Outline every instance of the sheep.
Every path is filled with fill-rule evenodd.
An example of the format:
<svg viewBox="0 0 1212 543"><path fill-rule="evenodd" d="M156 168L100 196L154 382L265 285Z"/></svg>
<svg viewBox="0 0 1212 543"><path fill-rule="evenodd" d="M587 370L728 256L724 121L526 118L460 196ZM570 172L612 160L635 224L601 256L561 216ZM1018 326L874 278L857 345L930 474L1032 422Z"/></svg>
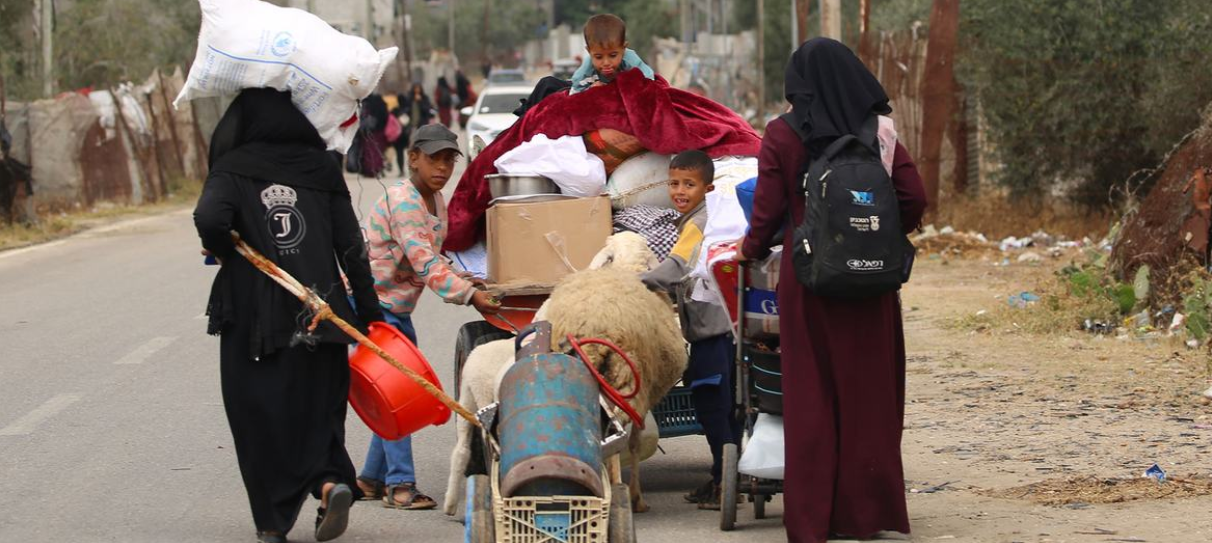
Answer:
<svg viewBox="0 0 1212 543"><path fill-rule="evenodd" d="M461 373L460 403L473 412L496 401L500 381L515 355L512 340L499 340L479 346L470 353ZM623 232L608 237L604 246L590 263L588 270L609 269L634 279L640 274L655 267L659 262L641 235L629 232ZM451 466L443 510L448 515L454 515L463 496L464 475L470 454L470 445L473 429L467 421L460 420L456 422L457 442L451 454ZM631 451L641 451L641 455L630 455L638 459L650 457L656 449L651 434L653 429L648 429L646 439L641 439L641 432L633 432L633 440L629 443ZM534 322L548 320L549 299L535 312ZM665 298L665 310L671 318L665 320L677 327L677 319ZM667 386L656 401L668 391ZM680 367L685 368L684 360ZM646 408L641 414L648 413Z"/></svg>
<svg viewBox="0 0 1212 543"><path fill-rule="evenodd" d="M641 416L646 416L679 380L688 364L688 355L680 328L670 300L666 295L650 291L633 271L605 268L578 272L566 277L558 284L546 304L546 316L553 328L553 350L563 350L559 344L569 334L578 338L598 338L612 341L634 361L640 374L642 386L637 396L628 401ZM609 384L622 392L634 390L634 378L626 364L602 346L590 345L583 348ZM650 508L643 501L639 480L641 432L633 431L629 443L631 473L629 489L633 512L644 512Z"/></svg>
<svg viewBox="0 0 1212 543"><path fill-rule="evenodd" d="M476 347L468 356L462 370L462 376L459 397L459 403L470 411L474 412L496 401L499 377L515 358L514 338L488 342ZM454 515L463 496L465 480L464 475L471 454L470 447L474 429L468 421L458 417L456 421L457 441L451 453L451 468L443 508L446 515Z"/></svg>

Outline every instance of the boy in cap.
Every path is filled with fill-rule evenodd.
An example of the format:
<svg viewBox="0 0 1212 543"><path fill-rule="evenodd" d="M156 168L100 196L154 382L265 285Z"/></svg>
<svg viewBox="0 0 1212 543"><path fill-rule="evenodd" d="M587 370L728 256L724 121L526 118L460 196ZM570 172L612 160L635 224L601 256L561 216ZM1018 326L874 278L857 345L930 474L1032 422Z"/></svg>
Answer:
<svg viewBox="0 0 1212 543"><path fill-rule="evenodd" d="M411 317L419 298L426 287L449 303L471 305L483 313L496 313L500 304L468 278L455 272L440 253L447 228L446 206L441 191L450 180L460 153L456 135L443 125L429 123L415 131L408 154L409 177L387 188L366 219L368 253L376 292L386 319L416 344L417 340ZM436 501L417 490L410 436L391 442L373 435L358 485L369 499L382 499L385 508L421 510L436 508Z"/></svg>

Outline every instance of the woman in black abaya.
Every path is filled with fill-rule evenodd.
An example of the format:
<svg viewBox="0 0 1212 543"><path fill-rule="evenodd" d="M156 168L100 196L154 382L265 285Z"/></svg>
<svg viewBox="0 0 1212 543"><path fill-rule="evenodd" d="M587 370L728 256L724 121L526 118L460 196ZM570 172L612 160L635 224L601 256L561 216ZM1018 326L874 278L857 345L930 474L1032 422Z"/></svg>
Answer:
<svg viewBox="0 0 1212 543"><path fill-rule="evenodd" d="M235 230L241 238L301 282L316 289L337 315L355 324L381 320L361 234L341 171L314 127L291 102L289 93L265 89L248 89L233 102L216 129L210 147L210 172L193 216L203 247L221 261L208 303L209 333L221 335L220 360L222 397L260 542L281 542L293 526L308 493L321 500L315 536L320 542L335 538L345 531L351 502L359 497L355 471L344 445L344 427L350 375L347 360L348 337L324 321L313 334L305 334L310 317L300 302L236 253L229 232ZM355 320L339 273L344 270L358 306L370 309Z"/></svg>

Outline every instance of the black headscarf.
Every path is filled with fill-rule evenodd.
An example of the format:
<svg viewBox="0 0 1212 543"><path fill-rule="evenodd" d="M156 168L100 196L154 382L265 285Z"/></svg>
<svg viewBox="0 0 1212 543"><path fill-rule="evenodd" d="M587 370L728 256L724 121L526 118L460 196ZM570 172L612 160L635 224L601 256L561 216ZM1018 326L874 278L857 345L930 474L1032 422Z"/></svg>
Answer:
<svg viewBox="0 0 1212 543"><path fill-rule="evenodd" d="M787 65L785 76L785 97L792 105L792 116L797 126L793 127L802 137L805 145L814 146L847 134L858 135L864 123L872 113L884 115L891 113L887 96L882 86L861 61L848 47L838 41L826 38L814 38L804 43L793 54Z"/></svg>
<svg viewBox="0 0 1212 543"><path fill-rule="evenodd" d="M455 72L455 87L456 93L459 97L460 101L465 104L469 96L469 92L471 83L461 70Z"/></svg>
<svg viewBox="0 0 1212 543"><path fill-rule="evenodd" d="M209 168L216 172L226 172L285 185L337 192L347 192L340 166L326 150L326 145L316 129L301 111L294 106L289 92L263 88L243 90L230 106L216 128L212 137L209 154Z"/></svg>

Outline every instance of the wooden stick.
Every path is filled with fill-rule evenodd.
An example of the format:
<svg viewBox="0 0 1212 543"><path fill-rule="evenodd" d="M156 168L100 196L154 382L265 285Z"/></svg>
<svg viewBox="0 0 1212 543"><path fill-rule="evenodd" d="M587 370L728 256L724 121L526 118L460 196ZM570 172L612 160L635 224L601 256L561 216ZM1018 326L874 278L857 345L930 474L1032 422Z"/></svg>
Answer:
<svg viewBox="0 0 1212 543"><path fill-rule="evenodd" d="M369 349L386 361L475 427L482 428L477 418L469 411L412 369L400 363L355 328L332 312L328 304L313 291L302 285L285 271L259 253L241 239L237 233L232 232L232 238L235 243L237 251L259 269L314 311L316 315L309 327L309 331L314 331L320 320L328 320L363 346Z"/></svg>

